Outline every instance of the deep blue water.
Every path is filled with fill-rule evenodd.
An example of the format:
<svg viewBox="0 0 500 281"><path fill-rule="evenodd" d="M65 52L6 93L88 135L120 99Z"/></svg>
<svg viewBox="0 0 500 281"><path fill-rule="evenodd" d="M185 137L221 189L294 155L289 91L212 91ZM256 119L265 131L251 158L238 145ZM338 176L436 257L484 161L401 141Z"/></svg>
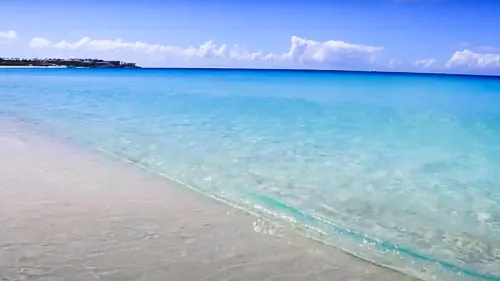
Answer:
<svg viewBox="0 0 500 281"><path fill-rule="evenodd" d="M164 70L44 69L0 69L0 115L42 125L59 135L71 138L108 152L179 181L206 194L260 214L273 221L294 225L299 232L364 258L427 279L452 275L451 280L500 280L500 78L484 77L326 72L225 70Z"/></svg>

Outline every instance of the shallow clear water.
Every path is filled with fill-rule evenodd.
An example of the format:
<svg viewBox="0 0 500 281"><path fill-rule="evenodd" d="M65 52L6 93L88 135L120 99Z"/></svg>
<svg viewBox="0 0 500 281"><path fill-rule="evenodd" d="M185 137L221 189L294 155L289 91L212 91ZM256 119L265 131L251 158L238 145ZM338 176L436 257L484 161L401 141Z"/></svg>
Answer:
<svg viewBox="0 0 500 281"><path fill-rule="evenodd" d="M362 257L428 279L451 272L467 280L500 280L500 79L479 77L280 71L164 70L0 69L0 115L46 126L56 133L85 143L177 180L209 195L258 213L278 222L287 221L304 234Z"/></svg>

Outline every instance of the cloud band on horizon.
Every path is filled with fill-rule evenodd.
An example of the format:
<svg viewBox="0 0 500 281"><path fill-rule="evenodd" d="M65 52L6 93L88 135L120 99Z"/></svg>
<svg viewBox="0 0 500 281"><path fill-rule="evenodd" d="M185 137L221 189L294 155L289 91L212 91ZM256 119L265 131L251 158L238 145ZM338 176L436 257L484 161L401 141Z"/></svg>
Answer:
<svg viewBox="0 0 500 281"><path fill-rule="evenodd" d="M74 42L63 41L53 42L43 37L35 37L30 41L29 46L36 49L77 50L108 52L131 52L154 56L159 59L174 57L181 57L186 59L203 58L215 58L223 60L250 61L261 61L281 63L295 63L312 66L323 67L329 67L337 65L349 67L363 67L374 63L378 54L383 48L381 47L362 45L333 40L322 42L300 38L292 35L288 52L278 54L259 51L252 52L238 45L216 45L213 41L209 41L197 47L182 47L140 42L127 42L120 39L93 39L86 37Z"/></svg>
<svg viewBox="0 0 500 281"><path fill-rule="evenodd" d="M381 62L378 55L385 49L381 46L361 45L338 40L331 40L322 42L291 36L288 52L276 53L260 51L250 51L243 47L236 44L231 45L225 44L217 45L212 41L208 41L196 47L183 47L142 42L128 42L121 39L93 39L89 37L84 37L77 41L71 42L64 40L55 42L43 37L34 37L29 42L29 47L40 50L53 50L62 52L68 56L86 56L88 51L93 55L100 53L105 53L106 57L124 54L134 54L137 58L147 58L148 62L166 63L176 61L181 64L188 62L195 63L199 61L202 66L253 66L265 68L305 68L328 69L358 69L363 70L375 68L390 69L404 66L401 62L395 63L396 61ZM500 71L500 54L486 53L464 49L451 55L450 59L444 63L440 64L433 58L416 60L412 64L415 69L443 71ZM19 39L18 34L12 30L7 31L0 31L0 42Z"/></svg>

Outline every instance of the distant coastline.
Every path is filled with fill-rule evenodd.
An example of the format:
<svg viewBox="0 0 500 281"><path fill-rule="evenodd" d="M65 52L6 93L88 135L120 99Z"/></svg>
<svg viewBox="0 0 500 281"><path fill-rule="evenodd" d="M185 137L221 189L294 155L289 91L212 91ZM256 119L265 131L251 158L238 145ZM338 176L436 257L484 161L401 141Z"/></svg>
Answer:
<svg viewBox="0 0 500 281"><path fill-rule="evenodd" d="M137 63L124 62L122 61L112 61L96 59L82 59L78 58L68 59L50 58L42 59L32 58L34 59L12 58L0 58L0 68L141 68L135 64Z"/></svg>

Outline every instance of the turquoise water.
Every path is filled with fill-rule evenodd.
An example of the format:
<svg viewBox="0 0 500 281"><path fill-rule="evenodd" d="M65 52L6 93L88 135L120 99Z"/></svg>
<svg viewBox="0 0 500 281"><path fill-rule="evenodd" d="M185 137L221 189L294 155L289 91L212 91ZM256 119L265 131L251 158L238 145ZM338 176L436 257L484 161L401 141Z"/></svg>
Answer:
<svg viewBox="0 0 500 281"><path fill-rule="evenodd" d="M500 78L455 76L330 72L211 70L0 69L0 115L42 125L58 134L87 144L172 178L209 195L267 217L276 222L294 226L301 233L364 258L428 280L500 280Z"/></svg>

